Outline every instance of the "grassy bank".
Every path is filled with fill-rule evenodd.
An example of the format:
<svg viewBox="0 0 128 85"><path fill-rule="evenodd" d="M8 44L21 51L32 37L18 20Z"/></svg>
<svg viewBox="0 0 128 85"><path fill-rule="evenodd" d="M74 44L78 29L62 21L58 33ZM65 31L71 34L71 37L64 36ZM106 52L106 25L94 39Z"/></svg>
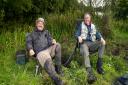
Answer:
<svg viewBox="0 0 128 85"><path fill-rule="evenodd" d="M26 24L23 25L17 24L15 25L8 25L4 27L1 27L2 30L0 36L0 85L53 85L53 83L44 70L42 71L42 75L34 76L35 62L36 61L31 60L25 65L17 65L15 59L15 53L16 51L21 49L25 49L25 36L27 32L31 32L35 26ZM106 39L107 41L107 50L105 50L110 52L110 54L107 53L109 52L105 52L104 59L104 63L105 75L101 75L97 74L95 63L96 65L97 56L96 54L92 55L91 56L92 66L94 67L94 71L97 77L97 81L92 85L111 85L114 79L121 75L128 72L128 63L123 58L125 54L124 51L121 50L120 54L116 56L111 55L111 51L116 44L122 44L122 43L126 45L128 41L127 42L128 36L128 31L121 31L118 23L117 22L117 26L115 22L112 27L113 36L115 36L111 39ZM54 38L62 44L63 55L63 59L65 59L73 49L73 48L75 44L74 34L75 28L76 19L80 18L79 15L81 15L78 11L78 15L74 14L68 14L57 16L59 15L49 15L46 19L46 26L48 29L52 34ZM79 57L82 57L78 55L71 64L71 68L67 68L63 67L64 72L65 76L63 78L67 85L88 85L86 81L86 72L84 66L79 63L80 61ZM8 28L9 30L4 30L5 27L7 29ZM119 49L123 49L122 47Z"/></svg>

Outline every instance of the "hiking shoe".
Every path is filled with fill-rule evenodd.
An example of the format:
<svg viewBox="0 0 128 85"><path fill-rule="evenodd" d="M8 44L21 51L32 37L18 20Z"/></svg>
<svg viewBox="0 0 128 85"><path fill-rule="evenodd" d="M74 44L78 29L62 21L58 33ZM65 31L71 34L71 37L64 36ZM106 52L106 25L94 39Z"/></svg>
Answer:
<svg viewBox="0 0 128 85"><path fill-rule="evenodd" d="M88 83L90 84L94 83L97 79L96 79L95 75L94 75L92 70L90 66L88 69L87 67L87 74L88 72L87 79Z"/></svg>
<svg viewBox="0 0 128 85"><path fill-rule="evenodd" d="M63 81L58 77L60 76L56 73L52 60L51 59L47 59L44 65L45 70L54 82L55 84L56 85L63 85Z"/></svg>
<svg viewBox="0 0 128 85"><path fill-rule="evenodd" d="M103 71L102 64L103 66L102 58L98 58L97 63L97 72L100 74L104 74L104 69Z"/></svg>
<svg viewBox="0 0 128 85"><path fill-rule="evenodd" d="M64 74L62 70L62 67L59 65L55 65L55 70L59 75L64 76Z"/></svg>
<svg viewBox="0 0 128 85"><path fill-rule="evenodd" d="M64 85L63 81L59 79L54 79L54 81L55 85Z"/></svg>

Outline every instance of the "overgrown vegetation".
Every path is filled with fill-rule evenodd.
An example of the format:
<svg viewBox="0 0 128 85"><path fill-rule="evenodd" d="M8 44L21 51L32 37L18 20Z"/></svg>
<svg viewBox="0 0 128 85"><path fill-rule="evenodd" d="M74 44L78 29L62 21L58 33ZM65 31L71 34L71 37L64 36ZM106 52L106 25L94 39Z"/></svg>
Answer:
<svg viewBox="0 0 128 85"><path fill-rule="evenodd" d="M30 59L28 63L25 65L18 65L16 64L15 55L16 51L21 49L25 49L25 39L26 33L30 32L34 29L35 19L35 18L40 16L45 18L46 23L46 27L57 41L61 43L62 47L63 55L63 62L65 61L73 50L76 41L74 37L75 27L78 20L79 19L81 19L84 13L89 11L90 7L85 7L81 4L79 4L74 0L60 0L53 0L35 0L37 1L30 0L24 1L26 0L17 1L13 3L15 1L9 0L0 0L0 2L5 3L0 5L0 59L0 85L53 85L53 83L44 70L41 71L42 75L38 74L35 78L34 74L35 68L35 61ZM109 14L109 20L108 18L109 24L108 22L110 28L109 29L107 33L103 22L102 16L96 16L98 15L93 14L93 22L95 23L102 34L105 35L105 39L107 43L104 58L104 63L105 75L100 75L96 72L96 68L97 54L90 55L93 68L98 80L92 85L111 85L116 78L126 73L128 73L128 64L126 60L124 60L124 57L126 53L125 48L128 48L127 44L128 40L128 20L118 20L118 22L115 18L114 19L112 14ZM86 79L86 72L84 66L81 62L81 57L78 52L69 68L63 67L64 72L65 76L61 78L66 82L66 85L88 85ZM21 17L22 15L22 19L20 18L19 20L19 16ZM10 16L12 12L12 17L10 17ZM20 10L21 12L18 11ZM93 13L95 12L90 12Z"/></svg>

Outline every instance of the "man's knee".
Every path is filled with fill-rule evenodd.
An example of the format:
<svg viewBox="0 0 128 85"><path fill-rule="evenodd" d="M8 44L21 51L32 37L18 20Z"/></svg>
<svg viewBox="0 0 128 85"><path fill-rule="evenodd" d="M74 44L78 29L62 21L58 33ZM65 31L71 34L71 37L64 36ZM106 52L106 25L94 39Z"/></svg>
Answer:
<svg viewBox="0 0 128 85"><path fill-rule="evenodd" d="M89 56L89 51L88 50L84 50L83 53L84 56Z"/></svg>
<svg viewBox="0 0 128 85"><path fill-rule="evenodd" d="M61 51L61 47L60 43L56 43L56 45L55 43L56 47L55 51L57 52Z"/></svg>
<svg viewBox="0 0 128 85"><path fill-rule="evenodd" d="M60 43L56 43L56 47L61 48L61 47Z"/></svg>
<svg viewBox="0 0 128 85"><path fill-rule="evenodd" d="M106 41L103 39L102 38L100 42L101 44L102 45L106 45Z"/></svg>
<svg viewBox="0 0 128 85"><path fill-rule="evenodd" d="M86 43L85 43L82 45L81 46L80 50L82 55L85 56L89 56L89 51L88 47Z"/></svg>
<svg viewBox="0 0 128 85"><path fill-rule="evenodd" d="M37 58L42 67L43 67L45 62L47 59L51 59L51 57L46 51L44 52L39 52L41 53L37 54Z"/></svg>

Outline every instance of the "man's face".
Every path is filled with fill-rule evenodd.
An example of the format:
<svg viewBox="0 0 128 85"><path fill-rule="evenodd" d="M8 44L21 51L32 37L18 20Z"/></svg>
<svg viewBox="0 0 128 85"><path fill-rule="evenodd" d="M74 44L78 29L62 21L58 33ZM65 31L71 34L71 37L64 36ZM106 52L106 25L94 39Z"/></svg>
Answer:
<svg viewBox="0 0 128 85"><path fill-rule="evenodd" d="M44 23L40 21L36 23L36 26L38 30L42 31L44 28Z"/></svg>
<svg viewBox="0 0 128 85"><path fill-rule="evenodd" d="M84 23L88 25L92 24L91 23L91 16L87 14L87 15L84 16Z"/></svg>

